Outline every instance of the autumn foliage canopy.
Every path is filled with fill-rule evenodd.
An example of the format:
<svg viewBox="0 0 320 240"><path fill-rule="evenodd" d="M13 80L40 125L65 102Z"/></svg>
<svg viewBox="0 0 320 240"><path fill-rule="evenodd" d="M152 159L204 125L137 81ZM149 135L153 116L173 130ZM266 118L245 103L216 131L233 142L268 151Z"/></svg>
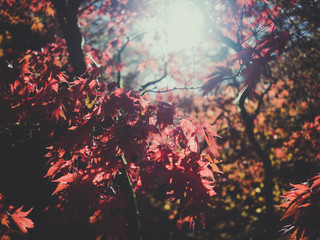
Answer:
<svg viewBox="0 0 320 240"><path fill-rule="evenodd" d="M319 74L318 70L320 39L316 17L320 10L317 1L244 1L236 0L224 1L212 0L206 1L66 0L22 0L0 0L0 111L1 157L0 214L0 239L260 239L315 239L319 237L320 159ZM199 15L201 20L195 29L196 33L185 45L184 40L193 33L186 30L177 34L184 37L175 44L169 27L175 25L174 18L186 23L182 12L189 8L188 17ZM150 27L149 23L154 21L158 23ZM176 31L184 29L183 23Z"/></svg>

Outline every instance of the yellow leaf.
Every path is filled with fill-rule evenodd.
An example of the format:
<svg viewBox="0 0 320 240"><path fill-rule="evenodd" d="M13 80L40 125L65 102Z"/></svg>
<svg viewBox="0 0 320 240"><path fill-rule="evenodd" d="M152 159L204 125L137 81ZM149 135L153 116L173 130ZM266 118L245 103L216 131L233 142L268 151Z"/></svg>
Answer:
<svg viewBox="0 0 320 240"><path fill-rule="evenodd" d="M47 4L45 12L48 13L46 14L52 17L54 17L55 13L55 11L50 4Z"/></svg>
<svg viewBox="0 0 320 240"><path fill-rule="evenodd" d="M213 171L219 173L223 174L223 173L218 167L215 163L210 163L210 165Z"/></svg>
<svg viewBox="0 0 320 240"><path fill-rule="evenodd" d="M6 214L2 214L0 215L1 223L1 224L7 226L5 227L10 228L9 225L8 215Z"/></svg>
<svg viewBox="0 0 320 240"><path fill-rule="evenodd" d="M94 100L90 103L90 99L88 95L87 96L85 101L85 105L89 108L87 109L91 109L94 105L97 99L97 95Z"/></svg>
<svg viewBox="0 0 320 240"><path fill-rule="evenodd" d="M66 120L66 117L62 109L61 110L59 113L60 116L65 120Z"/></svg>
<svg viewBox="0 0 320 240"><path fill-rule="evenodd" d="M34 17L33 19L33 23L31 27L31 30L35 32L40 32L42 31L44 26L43 24L38 17Z"/></svg>

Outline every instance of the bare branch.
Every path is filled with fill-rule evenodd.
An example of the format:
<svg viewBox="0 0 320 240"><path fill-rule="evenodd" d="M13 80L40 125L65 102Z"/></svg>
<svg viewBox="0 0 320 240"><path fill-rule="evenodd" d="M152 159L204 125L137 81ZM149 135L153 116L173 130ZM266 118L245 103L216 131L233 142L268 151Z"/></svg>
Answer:
<svg viewBox="0 0 320 240"><path fill-rule="evenodd" d="M120 49L117 49L118 54L117 55L117 64L121 63L122 60L121 57L122 52L124 51L130 41L130 38L127 36L126 35L127 40ZM123 82L121 76L121 72L118 68L117 77L117 84L119 88L123 87Z"/></svg>
<svg viewBox="0 0 320 240"><path fill-rule="evenodd" d="M140 87L140 91L142 91L151 85L157 84L158 83L163 80L163 79L167 77L168 73L167 72L167 65L169 60L165 62L164 67L164 71L163 75L159 78L155 80L149 82L145 84Z"/></svg>
<svg viewBox="0 0 320 240"><path fill-rule="evenodd" d="M199 87L175 87L171 89L161 90L147 90L139 94L142 96L146 93L148 92L159 93L163 93L179 90L186 90L184 91L192 90L196 90L201 88L201 86L197 86Z"/></svg>
<svg viewBox="0 0 320 240"><path fill-rule="evenodd" d="M267 89L261 94L258 100L258 105L254 113L253 114L253 119L255 119L260 112L264 96L268 93L271 88L273 84L271 83L269 83L269 85Z"/></svg>

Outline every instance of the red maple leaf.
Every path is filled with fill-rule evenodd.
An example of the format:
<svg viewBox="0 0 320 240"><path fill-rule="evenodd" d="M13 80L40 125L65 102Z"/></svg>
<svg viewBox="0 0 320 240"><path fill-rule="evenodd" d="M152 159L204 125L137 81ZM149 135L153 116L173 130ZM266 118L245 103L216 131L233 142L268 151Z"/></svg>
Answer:
<svg viewBox="0 0 320 240"><path fill-rule="evenodd" d="M246 66L246 68L242 71L242 75L245 75L244 87L248 87L249 91L252 93L255 89L255 88L261 77L261 74L266 77L268 76L267 69L267 62L271 60L271 58L255 58L257 59L253 59L250 64Z"/></svg>
<svg viewBox="0 0 320 240"><path fill-rule="evenodd" d="M256 0L236 0L236 2L239 8L241 8L245 5L251 8L255 6L257 2Z"/></svg>
<svg viewBox="0 0 320 240"><path fill-rule="evenodd" d="M48 169L47 174L43 177L49 177L53 178L60 168L65 162L65 160L63 159L59 159L59 161L55 163Z"/></svg>
<svg viewBox="0 0 320 240"><path fill-rule="evenodd" d="M287 43L290 39L291 37L290 33L289 33L285 31L282 31L278 32L273 32L267 35L261 39L258 43L258 48L264 56L270 56L272 53L277 52L278 55L281 55Z"/></svg>
<svg viewBox="0 0 320 240"><path fill-rule="evenodd" d="M241 60L241 64L247 64L259 53L258 50L252 47L248 47L243 50L236 53L233 57L233 61Z"/></svg>
<svg viewBox="0 0 320 240"><path fill-rule="evenodd" d="M223 78L227 75L231 75L231 70L228 68L222 67L218 67L219 71L213 73L209 75L205 78L208 81L202 86L203 94L203 95L207 95L211 90L221 84L221 83L224 79Z"/></svg>
<svg viewBox="0 0 320 240"><path fill-rule="evenodd" d="M34 225L33 221L28 218L25 217L31 212L33 208L26 212L21 211L23 207L22 205L21 207L14 212L11 216L11 217L15 223L19 228L22 232L26 234L28 232L27 229L28 228L33 228L34 226Z"/></svg>
<svg viewBox="0 0 320 240"><path fill-rule="evenodd" d="M215 137L221 138L212 128L212 126L208 126L203 128L205 133L205 138L207 143L209 147L209 151L213 154L214 157L219 156L218 147L216 142Z"/></svg>
<svg viewBox="0 0 320 240"><path fill-rule="evenodd" d="M69 186L69 184L75 181L77 176L76 175L75 173L72 174L70 173L67 174L57 179L52 181L53 182L58 182L58 184L53 194L51 195L55 195L54 194L65 189Z"/></svg>
<svg viewBox="0 0 320 240"><path fill-rule="evenodd" d="M174 129L169 133L170 136L174 136L173 137L176 143L179 147L183 149L186 148L187 142L188 142L186 136L181 127L178 127Z"/></svg>
<svg viewBox="0 0 320 240"><path fill-rule="evenodd" d="M171 104L163 102L160 102L158 105L157 118L157 122L156 124L160 126L160 129L164 129L165 128L169 125L172 125L175 112L175 103Z"/></svg>

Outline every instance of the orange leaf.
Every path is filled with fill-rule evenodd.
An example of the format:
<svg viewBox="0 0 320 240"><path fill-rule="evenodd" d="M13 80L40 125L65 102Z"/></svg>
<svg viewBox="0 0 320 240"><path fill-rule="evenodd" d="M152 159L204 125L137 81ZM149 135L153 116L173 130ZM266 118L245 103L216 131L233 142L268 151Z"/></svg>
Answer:
<svg viewBox="0 0 320 240"><path fill-rule="evenodd" d="M34 225L33 221L28 218L25 217L31 212L33 208L26 212L21 211L23 207L24 206L22 206L14 212L11 216L16 225L17 225L22 232L26 234L28 232L27 229L28 228L33 228L34 226Z"/></svg>
<svg viewBox="0 0 320 240"><path fill-rule="evenodd" d="M318 175L310 179L315 181L313 183L312 185L312 189L313 188L320 186L320 174L318 174Z"/></svg>
<svg viewBox="0 0 320 240"><path fill-rule="evenodd" d="M281 220L282 220L293 215L295 213L299 206L297 203L293 203L287 210Z"/></svg>
<svg viewBox="0 0 320 240"><path fill-rule="evenodd" d="M298 190L302 190L302 192L305 192L311 189L306 185L304 184L290 184L290 185Z"/></svg>
<svg viewBox="0 0 320 240"><path fill-rule="evenodd" d="M306 203L301 205L298 207L301 208L307 207L311 205L311 203Z"/></svg>

